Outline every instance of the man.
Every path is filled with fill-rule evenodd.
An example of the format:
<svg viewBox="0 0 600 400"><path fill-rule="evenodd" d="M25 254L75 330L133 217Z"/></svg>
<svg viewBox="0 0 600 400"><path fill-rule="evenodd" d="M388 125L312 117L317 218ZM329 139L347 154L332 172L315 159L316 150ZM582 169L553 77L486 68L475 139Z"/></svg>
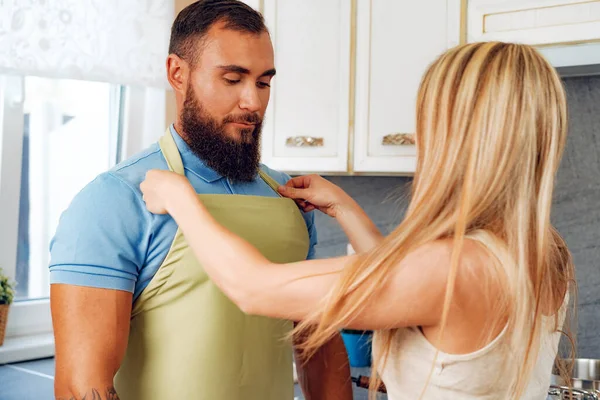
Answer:
<svg viewBox="0 0 600 400"><path fill-rule="evenodd" d="M281 400L293 398L292 352L283 339L292 326L290 322L245 315L210 282L171 217L148 213L138 187L149 169L170 169L186 176L216 218L259 248L267 257L284 263L313 257L316 235L312 214L302 214L291 200L280 198L275 189L290 177L259 164L259 143L262 121L270 94L270 83L275 73L272 42L260 14L236 0L204 0L190 5L179 14L172 28L167 74L176 96L178 118L158 144L101 175L80 192L63 215L51 246L51 303L56 342L55 396L67 399L171 400L176 399L244 400ZM342 341L337 336L306 363L298 359L300 381L307 399L352 399L348 365Z"/></svg>

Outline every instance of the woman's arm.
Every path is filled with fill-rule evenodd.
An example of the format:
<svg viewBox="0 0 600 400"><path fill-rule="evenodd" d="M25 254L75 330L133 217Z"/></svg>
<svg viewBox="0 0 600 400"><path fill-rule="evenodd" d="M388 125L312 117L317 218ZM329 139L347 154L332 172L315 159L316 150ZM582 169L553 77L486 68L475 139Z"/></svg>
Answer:
<svg viewBox="0 0 600 400"><path fill-rule="evenodd" d="M364 253L374 248L383 241L384 237L373 222L359 205L353 200L339 209L336 218L347 237L354 250L358 253Z"/></svg>
<svg viewBox="0 0 600 400"><path fill-rule="evenodd" d="M215 284L219 286L228 297L247 313L279 317L299 321L309 314L327 293L334 283L345 264L351 262L353 258L348 258L341 262L323 262L319 260L306 261L282 265L272 263L248 242L226 229L213 218L196 196L173 196L174 198L168 210L178 224L191 248ZM280 304L275 309L268 306L275 299L281 299ZM309 278L301 279L304 275L319 275L321 279ZM293 291L284 295L287 290ZM308 285L318 285L313 288Z"/></svg>
<svg viewBox="0 0 600 400"><path fill-rule="evenodd" d="M357 256L305 261L287 264L274 264L267 260L257 249L216 222L192 190L181 194L171 190L170 201L166 209L176 220L197 257L215 284L246 313L299 321L308 319L314 310L319 308L323 300L335 285L342 271L357 260ZM375 293L370 302L347 327L358 329L381 329L407 326L434 325L441 315L447 275L447 266L450 255L448 245L432 244L413 252L394 268L379 293Z"/></svg>

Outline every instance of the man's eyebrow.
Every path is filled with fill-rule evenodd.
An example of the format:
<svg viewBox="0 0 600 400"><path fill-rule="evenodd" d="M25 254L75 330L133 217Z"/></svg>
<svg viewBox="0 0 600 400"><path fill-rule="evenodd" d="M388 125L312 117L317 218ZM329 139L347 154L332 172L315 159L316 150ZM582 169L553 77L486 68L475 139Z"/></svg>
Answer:
<svg viewBox="0 0 600 400"><path fill-rule="evenodd" d="M220 69L227 72L231 72L243 74L249 74L250 72L249 70L243 67L236 65L224 65L217 67Z"/></svg>
<svg viewBox="0 0 600 400"><path fill-rule="evenodd" d="M273 68L262 73L260 77L271 77L275 75L276 74L276 70L277 69Z"/></svg>
<svg viewBox="0 0 600 400"><path fill-rule="evenodd" d="M248 69L237 65L223 65L218 67L220 69L226 72L230 72L244 74L248 74L251 72ZM276 74L276 70L277 69L273 68L264 72L259 76L262 77L271 77L275 75Z"/></svg>

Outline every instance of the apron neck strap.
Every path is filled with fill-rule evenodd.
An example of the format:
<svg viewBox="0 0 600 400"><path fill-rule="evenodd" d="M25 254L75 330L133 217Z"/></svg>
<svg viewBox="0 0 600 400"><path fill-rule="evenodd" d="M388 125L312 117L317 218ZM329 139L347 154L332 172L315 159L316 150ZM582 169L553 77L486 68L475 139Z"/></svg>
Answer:
<svg viewBox="0 0 600 400"><path fill-rule="evenodd" d="M159 140L159 145L168 166L171 171L185 176L184 168L180 153L171 132L169 128L167 128L165 133ZM259 169L259 175L264 182L267 183L281 198L281 195L278 191L279 183L263 171Z"/></svg>
<svg viewBox="0 0 600 400"><path fill-rule="evenodd" d="M181 175L185 175L183 164L180 154L174 139L171 133L169 128L167 128L165 133L159 140L159 145L170 170L176 173Z"/></svg>
<svg viewBox="0 0 600 400"><path fill-rule="evenodd" d="M279 197L283 196L279 193L278 188L280 185L276 180L271 177L262 170L259 169L259 174L263 181L272 188L275 193L277 193Z"/></svg>

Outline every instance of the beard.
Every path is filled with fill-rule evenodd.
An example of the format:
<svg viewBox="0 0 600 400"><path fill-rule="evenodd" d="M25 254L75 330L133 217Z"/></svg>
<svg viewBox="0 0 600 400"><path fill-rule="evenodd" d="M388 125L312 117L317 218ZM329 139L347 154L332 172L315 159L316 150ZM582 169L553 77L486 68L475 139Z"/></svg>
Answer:
<svg viewBox="0 0 600 400"><path fill-rule="evenodd" d="M260 141L262 126L262 118L256 113L244 113L236 115L228 115L220 123L208 113L196 97L190 85L186 93L181 116L181 122L186 142L194 154L198 156L207 166L223 176L235 182L249 182L255 179L259 169L260 153ZM230 138L225 130L226 124L233 122L254 124L254 128L240 129L240 140Z"/></svg>

